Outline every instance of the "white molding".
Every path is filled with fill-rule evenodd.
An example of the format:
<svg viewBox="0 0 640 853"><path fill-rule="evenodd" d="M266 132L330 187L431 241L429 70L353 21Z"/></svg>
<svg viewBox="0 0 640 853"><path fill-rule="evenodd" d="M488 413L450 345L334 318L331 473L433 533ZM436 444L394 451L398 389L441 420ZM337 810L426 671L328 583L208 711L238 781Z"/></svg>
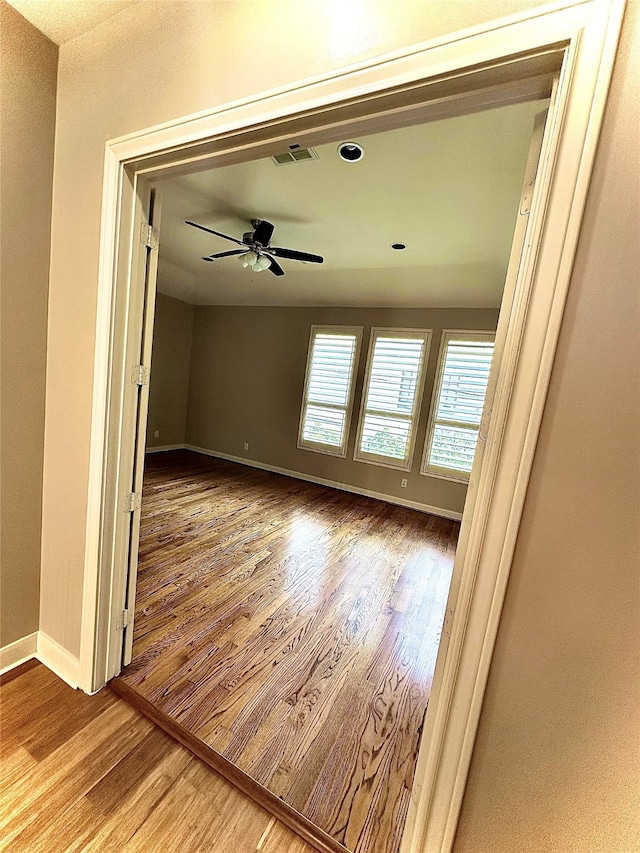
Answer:
<svg viewBox="0 0 640 853"><path fill-rule="evenodd" d="M151 156L158 152L193 145L210 136L213 123L218 133L225 133L254 124L256 120L265 122L324 107L330 101L339 101L409 84L425 77L424 54L430 54L429 76L446 75L487 63L495 58L502 59L507 53L503 47L508 40L510 57L570 40L584 23L589 13L583 9L593 4L594 0L559 0L552 3L460 30L339 69L218 106L112 139L106 144L123 162ZM176 161L183 162L177 153Z"/></svg>
<svg viewBox="0 0 640 853"><path fill-rule="evenodd" d="M518 280L527 284L514 298L513 323L522 329L518 338L508 334L503 359L511 368L498 378L483 470L475 483L471 480L468 501L474 502L471 524L462 527L458 552L471 569L460 581L453 609L446 612L451 621L444 655L441 643L419 757L414 790L401 851L405 853L438 853L452 849L501 613L550 378L592 167L618 40L625 0L595 0L590 6L590 14L572 35L560 79L552 102L530 214L530 226Z"/></svg>
<svg viewBox="0 0 640 853"><path fill-rule="evenodd" d="M43 631L38 631L37 636L37 650L36 655L37 659L70 686L77 690L80 680L80 660L71 654Z"/></svg>
<svg viewBox="0 0 640 853"><path fill-rule="evenodd" d="M214 457L298 479L320 485L326 486L357 495L372 498L403 507L412 509L453 520L461 521L462 513L440 508L390 495L357 487L331 480L317 477L272 465L192 445L185 444L184 449Z"/></svg>
<svg viewBox="0 0 640 853"><path fill-rule="evenodd" d="M100 570L100 543L102 534L104 487L107 476L106 471L107 455L106 451L109 396L113 326L114 294L121 206L122 165L112 147L106 145L103 178L104 188L101 210L101 226L98 271L99 281L110 281L110 287L98 287L97 297L92 400L85 539L80 655L81 672L80 685L89 694L107 681L100 672L104 668L97 663L98 632L99 628L98 607L102 577Z"/></svg>
<svg viewBox="0 0 640 853"><path fill-rule="evenodd" d="M38 632L34 632L0 648L0 675L2 675L36 656L37 642Z"/></svg>
<svg viewBox="0 0 640 853"><path fill-rule="evenodd" d="M185 449L185 444L181 443L182 444L175 444L163 446L155 446L151 447L147 446L145 449L145 454L149 454L176 450Z"/></svg>
<svg viewBox="0 0 640 853"><path fill-rule="evenodd" d="M520 55L557 54L562 43L564 62L549 120L539 178L531 205L531 227L511 308L483 465L476 478L472 475L456 565L460 567L440 647L402 849L406 853L446 853L451 850L538 435L624 9L624 0L580 0L540 6L521 15L495 21L283 89L266 93L115 140L106 144L100 250L81 646L82 688L93 690L118 671L119 657L104 654L105 641L114 650L114 616L122 606L116 599L123 567L114 555L121 554L126 534L118 486L126 481L135 442L116 421L124 383L111 366L120 359L130 335L122 308L140 285L124 244L131 241L136 223L128 202L145 175L157 177L166 166L146 158L171 153L171 164L194 164L207 158L222 164L236 151L246 160L296 125L291 119L304 114L305 127L299 139L336 132L335 109L357 103L370 127L380 130L381 97L408 86L417 98L429 103L432 83L445 79L469 88L484 68L499 69L507 80ZM243 147L244 130L261 128L256 141ZM210 142L226 134L225 146L213 158ZM385 116L393 113L387 101Z"/></svg>
<svg viewBox="0 0 640 853"><path fill-rule="evenodd" d="M74 689L78 688L80 677L80 660L72 655L44 632L37 631L0 648L0 674L4 674L34 657Z"/></svg>

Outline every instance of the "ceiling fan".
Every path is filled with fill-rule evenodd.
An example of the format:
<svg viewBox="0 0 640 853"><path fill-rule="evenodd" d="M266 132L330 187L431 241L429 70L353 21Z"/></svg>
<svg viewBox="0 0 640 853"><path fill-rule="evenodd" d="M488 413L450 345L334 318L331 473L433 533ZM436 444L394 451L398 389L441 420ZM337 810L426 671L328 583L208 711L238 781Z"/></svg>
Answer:
<svg viewBox="0 0 640 853"><path fill-rule="evenodd" d="M266 220L252 219L251 224L254 230L244 233L241 240L235 238L194 222L186 220L186 224L235 243L242 248L212 254L203 258L204 261L210 262L223 257L238 255L244 267L249 267L256 272L267 269L279 277L286 274L275 258L282 258L312 263L323 263L324 257L317 255L280 247L272 247L270 243L275 226Z"/></svg>

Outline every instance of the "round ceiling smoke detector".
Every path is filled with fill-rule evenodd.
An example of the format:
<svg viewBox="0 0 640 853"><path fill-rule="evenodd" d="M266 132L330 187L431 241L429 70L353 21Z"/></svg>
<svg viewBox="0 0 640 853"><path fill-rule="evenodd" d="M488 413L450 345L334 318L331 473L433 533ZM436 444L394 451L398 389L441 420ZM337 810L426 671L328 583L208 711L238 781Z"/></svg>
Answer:
<svg viewBox="0 0 640 853"><path fill-rule="evenodd" d="M341 158L342 159L347 162L356 162L362 159L365 153L363 147L354 142L343 142L338 147L338 153Z"/></svg>

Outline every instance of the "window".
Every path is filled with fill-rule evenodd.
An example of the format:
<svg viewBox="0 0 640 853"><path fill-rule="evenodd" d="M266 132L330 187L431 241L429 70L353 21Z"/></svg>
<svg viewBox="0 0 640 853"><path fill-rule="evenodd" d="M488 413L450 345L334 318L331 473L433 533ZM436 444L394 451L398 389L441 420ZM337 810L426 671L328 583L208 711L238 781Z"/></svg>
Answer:
<svg viewBox="0 0 640 853"><path fill-rule="evenodd" d="M424 370L428 354L431 335L431 330L372 329L363 402L361 411L355 459L408 470L410 466L413 449L415 429L421 398Z"/></svg>
<svg viewBox="0 0 640 853"><path fill-rule="evenodd" d="M362 327L328 327L312 326L298 441L298 447L345 457L353 395L354 377L362 331Z"/></svg>
<svg viewBox="0 0 640 853"><path fill-rule="evenodd" d="M462 332L444 330L437 377L425 449L422 473L431 474L449 479L467 481L472 468L481 420L494 347L494 333Z"/></svg>

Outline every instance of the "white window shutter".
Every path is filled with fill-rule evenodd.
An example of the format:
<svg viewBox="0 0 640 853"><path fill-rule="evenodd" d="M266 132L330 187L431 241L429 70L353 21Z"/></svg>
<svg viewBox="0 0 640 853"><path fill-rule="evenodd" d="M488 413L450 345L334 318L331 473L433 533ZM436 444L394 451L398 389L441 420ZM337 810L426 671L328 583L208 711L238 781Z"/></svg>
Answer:
<svg viewBox="0 0 640 853"><path fill-rule="evenodd" d="M345 453L355 370L361 332L360 328L322 327L312 327L311 338L299 434L298 446L307 449L314 449L341 455Z"/></svg>
<svg viewBox="0 0 640 853"><path fill-rule="evenodd" d="M372 334L356 456L359 461L371 461L405 469L409 467L413 446L413 441L421 394L424 369L430 336L429 330L411 330L373 329Z"/></svg>
<svg viewBox="0 0 640 853"><path fill-rule="evenodd" d="M439 376L428 436L428 451L425 455L424 473L439 473L450 472L457 478L467 478L472 468L493 354L494 342L492 334L482 333L446 332L444 337Z"/></svg>

